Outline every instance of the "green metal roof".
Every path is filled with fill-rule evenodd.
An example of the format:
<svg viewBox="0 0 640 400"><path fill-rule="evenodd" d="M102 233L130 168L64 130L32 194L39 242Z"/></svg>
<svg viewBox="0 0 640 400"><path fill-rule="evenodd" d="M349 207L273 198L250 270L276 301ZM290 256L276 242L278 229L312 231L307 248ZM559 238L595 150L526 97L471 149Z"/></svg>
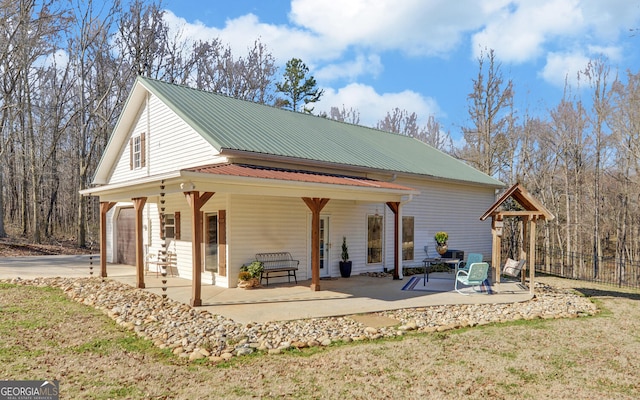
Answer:
<svg viewBox="0 0 640 400"><path fill-rule="evenodd" d="M414 138L292 111L285 110L147 78L139 77L138 81L153 94L157 96L218 150L228 149L369 168L400 173L407 173L503 187L501 182L434 148Z"/></svg>

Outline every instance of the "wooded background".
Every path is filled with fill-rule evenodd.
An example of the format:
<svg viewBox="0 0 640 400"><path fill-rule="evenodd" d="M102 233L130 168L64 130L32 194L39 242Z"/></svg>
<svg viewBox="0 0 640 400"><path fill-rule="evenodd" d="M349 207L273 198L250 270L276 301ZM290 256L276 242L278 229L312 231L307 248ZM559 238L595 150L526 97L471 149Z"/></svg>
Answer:
<svg viewBox="0 0 640 400"><path fill-rule="evenodd" d="M97 244L98 205L95 199L79 197L78 191L87 188L137 74L265 104L279 105L277 86L282 79L270 50L258 38L249 49L232 49L217 38L193 43L165 23L160 1L100 2L81 0L62 1L0 0L0 107L0 237L10 233L27 237L34 242L70 237L83 247ZM512 101L517 88L502 73L493 50L487 49L478 59L478 74L469 84L468 108L469 118L463 132L466 144L457 148L433 116L425 126L419 126L417 114L398 109L390 110L375 127L418 138L509 184L520 182L556 216L555 220L542 224L539 234L546 247L560 250L563 258L593 260L596 275L600 258L614 257L622 278L624 265L638 261L639 198L638 161L640 141L640 74L633 71L613 71L605 58L592 60L579 75L579 87L566 86L562 101L544 112L516 109ZM326 117L359 124L358 110L333 107ZM518 247L517 233L513 233L509 246Z"/></svg>

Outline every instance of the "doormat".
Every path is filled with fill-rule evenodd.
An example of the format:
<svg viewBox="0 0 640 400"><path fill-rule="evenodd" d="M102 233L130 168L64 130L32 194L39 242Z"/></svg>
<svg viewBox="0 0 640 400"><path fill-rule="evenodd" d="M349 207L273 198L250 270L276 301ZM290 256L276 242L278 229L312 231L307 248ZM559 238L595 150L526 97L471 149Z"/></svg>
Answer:
<svg viewBox="0 0 640 400"><path fill-rule="evenodd" d="M403 291L415 291L438 292L448 292L454 290L455 281L451 279L431 278L426 282L423 277L414 276L402 288ZM474 287L459 285L458 289L465 292L494 294L494 292L489 280L485 280L482 285Z"/></svg>
<svg viewBox="0 0 640 400"><path fill-rule="evenodd" d="M402 291L416 291L439 292L444 292L453 291L454 287L454 281L450 279L430 278L426 283L423 277L414 276L403 286Z"/></svg>

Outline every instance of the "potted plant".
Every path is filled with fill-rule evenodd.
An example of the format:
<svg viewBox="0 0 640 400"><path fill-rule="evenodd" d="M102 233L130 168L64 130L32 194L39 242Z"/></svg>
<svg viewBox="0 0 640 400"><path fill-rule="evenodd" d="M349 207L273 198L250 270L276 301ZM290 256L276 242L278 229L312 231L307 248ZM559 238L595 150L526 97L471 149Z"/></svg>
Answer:
<svg viewBox="0 0 640 400"><path fill-rule="evenodd" d="M238 287L248 289L260 286L260 279L264 268L261 262L257 261L253 261L253 262L247 265L243 265L240 270Z"/></svg>
<svg viewBox="0 0 640 400"><path fill-rule="evenodd" d="M341 276L344 278L349 278L351 273L352 267L352 263L349 259L348 249L346 241L346 237L343 237L342 250L341 256L342 260L339 264Z"/></svg>
<svg viewBox="0 0 640 400"><path fill-rule="evenodd" d="M434 238L436 242L436 249L438 253L442 256L443 255L447 252L448 248L447 242L448 240L448 233L443 231L440 231L435 234Z"/></svg>

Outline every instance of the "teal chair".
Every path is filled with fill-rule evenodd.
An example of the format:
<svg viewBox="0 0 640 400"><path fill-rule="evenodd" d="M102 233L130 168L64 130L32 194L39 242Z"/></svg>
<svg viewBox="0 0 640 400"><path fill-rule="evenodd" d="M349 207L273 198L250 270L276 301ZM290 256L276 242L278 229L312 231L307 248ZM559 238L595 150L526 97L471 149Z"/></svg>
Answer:
<svg viewBox="0 0 640 400"><path fill-rule="evenodd" d="M459 270L463 270L468 271L471 264L475 263L479 263L483 262L483 255L479 253L469 253L467 257L467 260L461 261L456 265L455 273L457 274Z"/></svg>
<svg viewBox="0 0 640 400"><path fill-rule="evenodd" d="M455 286L454 287L457 292L464 295L468 295L468 293L461 292L458 288L458 283L462 283L464 285L473 287L482 285L487 278L489 268L489 264L485 262L471 263L468 270L459 270L456 274Z"/></svg>

